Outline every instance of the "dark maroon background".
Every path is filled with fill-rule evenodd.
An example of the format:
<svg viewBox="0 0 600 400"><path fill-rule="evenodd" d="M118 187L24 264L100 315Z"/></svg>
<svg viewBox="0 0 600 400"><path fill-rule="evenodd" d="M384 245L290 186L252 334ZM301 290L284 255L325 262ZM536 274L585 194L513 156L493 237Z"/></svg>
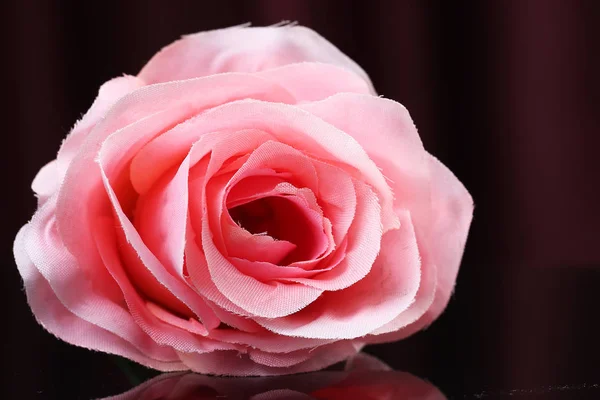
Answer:
<svg viewBox="0 0 600 400"><path fill-rule="evenodd" d="M0 198L3 223L0 249L2 258L3 398L88 398L126 389L127 382L110 357L63 344L39 328L28 308L11 250L14 235L36 209L29 184L39 168L54 157L63 138L94 99L98 87L108 79L123 73L135 74L157 50L186 33L251 22L264 26L284 20L295 20L318 31L356 61L369 73L379 93L404 104L410 110L427 148L453 170L471 192L476 202L475 216L455 294L446 313L430 329L402 342L370 348L392 366L427 378L450 395L565 385L600 383L600 329L596 321L600 315L600 189L599 185L600 131L600 1L513 0L482 2L376 1L120 1L84 1L60 2L5 0L0 3L2 130L1 184L5 190Z"/></svg>

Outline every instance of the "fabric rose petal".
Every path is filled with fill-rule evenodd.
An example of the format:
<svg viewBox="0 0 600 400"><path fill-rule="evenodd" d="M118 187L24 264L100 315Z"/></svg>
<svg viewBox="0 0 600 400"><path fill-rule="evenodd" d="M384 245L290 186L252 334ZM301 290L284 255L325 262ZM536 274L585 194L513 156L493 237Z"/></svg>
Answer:
<svg viewBox="0 0 600 400"><path fill-rule="evenodd" d="M317 370L354 355L366 344L401 339L427 326L442 313L453 289L474 208L468 192L454 175L424 149L407 110L398 103L377 96L364 70L308 27L293 26L257 28L241 26L187 36L157 53L136 77L124 76L105 83L92 107L76 125L62 145L56 159L42 168L31 186L38 196L38 211L16 236L14 252L30 305L38 321L53 334L74 345L124 356L152 368L166 371L183 370L226 375L274 375Z"/></svg>

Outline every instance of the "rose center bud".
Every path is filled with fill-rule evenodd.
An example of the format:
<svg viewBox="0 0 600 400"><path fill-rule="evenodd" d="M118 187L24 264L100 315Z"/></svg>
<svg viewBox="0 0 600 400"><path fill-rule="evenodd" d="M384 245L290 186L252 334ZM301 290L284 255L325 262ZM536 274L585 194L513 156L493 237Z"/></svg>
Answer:
<svg viewBox="0 0 600 400"><path fill-rule="evenodd" d="M269 236L277 241L286 241L296 246L276 264L281 265L288 265L294 262L314 259L323 253L323 228L317 214L303 205L299 198L295 196L269 196L258 199L230 208L229 213L232 219L237 225L256 236Z"/></svg>

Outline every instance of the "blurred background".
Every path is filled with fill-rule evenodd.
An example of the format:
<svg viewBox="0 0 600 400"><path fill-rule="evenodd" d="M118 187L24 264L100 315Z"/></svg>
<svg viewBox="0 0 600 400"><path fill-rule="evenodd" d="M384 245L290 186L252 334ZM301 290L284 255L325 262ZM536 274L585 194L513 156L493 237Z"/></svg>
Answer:
<svg viewBox="0 0 600 400"><path fill-rule="evenodd" d="M4 398L20 398L21 389L40 391L38 398L86 398L114 393L127 387L126 380L116 367L112 357L63 344L38 326L28 307L12 254L12 242L19 227L29 220L37 204L29 185L39 168L54 157L64 136L91 104L102 82L125 73L135 75L154 53L183 34L240 24L269 25L285 20L297 21L319 32L368 71L379 94L403 103L410 111L427 149L452 169L470 191L477 207L456 289L446 313L427 330L401 342L370 347L368 351L395 367L431 381L450 397L476 393L600 383L600 267L600 134L600 1L514 0L491 2L368 1L218 1L172 2L137 0L122 2L4 0L0 3L1 87L3 91L1 181L5 190L0 198L3 223L1 233L3 329L2 350Z"/></svg>

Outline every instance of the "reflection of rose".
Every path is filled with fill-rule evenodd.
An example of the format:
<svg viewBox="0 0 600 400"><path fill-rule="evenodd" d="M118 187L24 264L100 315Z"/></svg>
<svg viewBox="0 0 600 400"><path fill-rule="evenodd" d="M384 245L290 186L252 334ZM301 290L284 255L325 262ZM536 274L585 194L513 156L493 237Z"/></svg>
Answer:
<svg viewBox="0 0 600 400"><path fill-rule="evenodd" d="M39 320L52 333L73 344L121 355L163 371L190 369L208 374L263 375L316 370L355 354L364 344L399 339L428 325L443 311L453 287L472 213L471 197L454 175L424 149L407 110L398 103L375 96L363 70L312 30L300 27L233 28L189 36L158 53L136 77L120 77L104 84L95 103L64 142L55 160L42 169L32 184L40 199L38 212L17 236L14 251L31 307Z"/></svg>
<svg viewBox="0 0 600 400"><path fill-rule="evenodd" d="M442 400L446 397L434 386L407 373L394 371L378 359L362 353L347 361L345 371L327 371L282 377L244 378L225 378L213 377L191 373L175 373L161 375L123 394L105 399L106 400L184 400L216 399L239 400L292 400L297 399L340 400L406 400Z"/></svg>

